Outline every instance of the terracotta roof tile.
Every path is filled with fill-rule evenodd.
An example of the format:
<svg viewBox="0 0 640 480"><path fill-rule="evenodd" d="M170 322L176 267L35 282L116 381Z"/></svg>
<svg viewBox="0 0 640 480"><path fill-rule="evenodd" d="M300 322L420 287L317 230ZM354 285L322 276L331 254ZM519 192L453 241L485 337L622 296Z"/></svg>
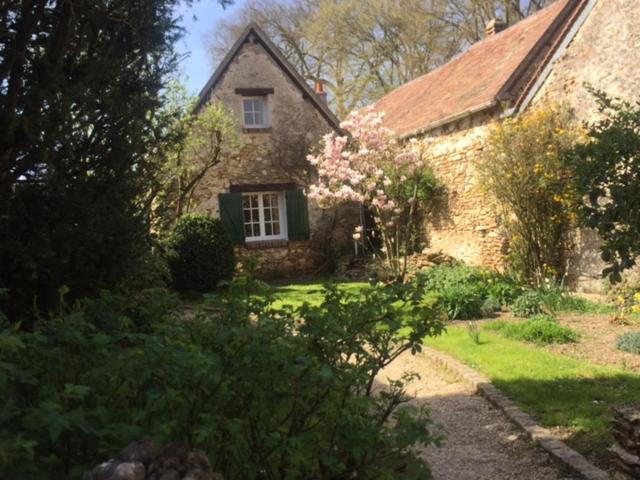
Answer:
<svg viewBox="0 0 640 480"><path fill-rule="evenodd" d="M400 135L405 135L420 129L425 129L469 111L480 110L494 104L510 82L513 76L529 62L534 51L538 49L550 30L557 27L557 20L576 4L578 0L558 0L548 7L497 34L488 37L478 42L446 64L431 72L401 86L390 92L374 104L374 110L385 112L385 124Z"/></svg>

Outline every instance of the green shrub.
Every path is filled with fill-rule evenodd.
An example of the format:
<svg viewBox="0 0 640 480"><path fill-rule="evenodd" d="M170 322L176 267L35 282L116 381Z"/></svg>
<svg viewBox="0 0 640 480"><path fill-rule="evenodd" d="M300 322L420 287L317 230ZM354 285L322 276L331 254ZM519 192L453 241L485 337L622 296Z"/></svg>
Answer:
<svg viewBox="0 0 640 480"><path fill-rule="evenodd" d="M448 318L452 320L462 320L483 318L509 304L522 292L522 288L510 277L488 269L459 264L452 266L436 266L421 273L420 277L426 284L428 289L438 293L441 306Z"/></svg>
<svg viewBox="0 0 640 480"><path fill-rule="evenodd" d="M617 339L616 344L616 348L620 350L636 354L640 354L640 331L634 331L630 332L627 332L621 335Z"/></svg>
<svg viewBox="0 0 640 480"><path fill-rule="evenodd" d="M545 305L543 297L540 291L535 290L531 290L526 292L516 299L514 303L512 304L511 309L512 314L517 317L525 317L525 318L545 312Z"/></svg>
<svg viewBox="0 0 640 480"><path fill-rule="evenodd" d="M449 286L439 291L438 295L441 307L449 320L465 320L482 318L490 313L484 309L486 296L480 289L473 285L466 285L462 284L457 286Z"/></svg>
<svg viewBox="0 0 640 480"><path fill-rule="evenodd" d="M527 318L540 313L551 313L561 311L571 311L584 312L592 310L599 310L599 307L581 298L571 294L562 286L555 283L549 283L538 289L526 291L519 297L515 301L512 306L512 312L514 316Z"/></svg>
<svg viewBox="0 0 640 480"><path fill-rule="evenodd" d="M485 328L496 331L507 338L541 344L563 344L576 342L579 338L579 334L572 329L559 325L555 318L549 315L541 314L537 314L527 320L518 322L511 322L502 320L498 320L488 323Z"/></svg>
<svg viewBox="0 0 640 480"><path fill-rule="evenodd" d="M228 235L219 219L214 219L205 215L191 214L180 218L177 223L168 241L168 260L173 286L179 292L210 292L215 290L220 281L231 279L235 264L233 245Z"/></svg>
<svg viewBox="0 0 640 480"><path fill-rule="evenodd" d="M133 440L149 436L162 443L172 440L205 450L216 470L228 479L287 478L396 478L399 471L405 479L429 478L429 467L414 452L418 444L428 445L438 441L424 408L410 406L404 387L407 376L391 383L389 389L379 392L374 380L380 371L404 351L420 351L424 337L441 333L443 326L420 284L367 287L355 294L327 285L322 304L278 307L260 283L242 276L217 296L215 312L207 308L188 316L175 312L176 299L160 290L132 299L106 293L101 298L85 302L37 324L31 333L4 322L0 325L0 397L4 401L0 416L0 470L9 478L32 479L78 478L99 459L108 458Z"/></svg>

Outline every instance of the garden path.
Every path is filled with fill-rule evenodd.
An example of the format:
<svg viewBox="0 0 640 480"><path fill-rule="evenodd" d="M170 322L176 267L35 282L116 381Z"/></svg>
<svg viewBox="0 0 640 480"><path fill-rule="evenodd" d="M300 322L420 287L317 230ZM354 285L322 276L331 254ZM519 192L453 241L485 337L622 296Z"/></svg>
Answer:
<svg viewBox="0 0 640 480"><path fill-rule="evenodd" d="M556 464L552 462L547 454L533 445L505 416L485 399L475 394L473 388L440 369L423 354L411 355L408 351L383 371L377 380L386 384L389 379L399 379L404 372L417 372L421 376L408 385L408 393L416 395L415 404L429 404L432 419L445 432L446 437L441 447L430 446L422 449L421 453L432 466L434 480L572 480L577 478L565 472Z"/></svg>

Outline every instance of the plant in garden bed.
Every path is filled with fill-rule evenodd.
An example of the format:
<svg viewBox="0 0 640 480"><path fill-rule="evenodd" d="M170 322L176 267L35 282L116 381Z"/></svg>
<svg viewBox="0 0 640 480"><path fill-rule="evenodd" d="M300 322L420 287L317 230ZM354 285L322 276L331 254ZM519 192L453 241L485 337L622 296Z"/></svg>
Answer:
<svg viewBox="0 0 640 480"><path fill-rule="evenodd" d="M424 408L410 406L404 386L409 376L391 383L390 387L377 395L375 375L405 351L420 352L423 337L437 335L444 329L432 301L421 283L365 286L356 295L328 285L320 302L298 306L276 305L268 287L252 278L240 277L216 295L216 311L202 310L191 316L177 314L175 300L164 291L151 292L139 302L106 293L98 300L83 302L37 325L32 333L3 322L0 326L0 394L5 401L0 429L0 457L3 472L14 478L78 478L98 458L108 457L136 438L151 436L160 442L175 441L206 450L214 470L229 478L429 478L429 468L413 447L438 442Z"/></svg>
<svg viewBox="0 0 640 480"><path fill-rule="evenodd" d="M574 182L574 174L564 154L579 138L572 113L564 108L556 106L524 114L514 119L509 119L497 125L489 137L479 166L484 187L494 196L501 211L510 246L509 262L512 270L519 275L524 282L536 287L542 285L547 278L552 277L559 281L564 278L572 242L572 232L577 222L577 207L579 199Z"/></svg>
<svg viewBox="0 0 640 480"><path fill-rule="evenodd" d="M586 312L592 310L601 310L602 308L570 293L562 286L549 279L538 288L526 291L512 303L511 310L514 316L521 317L530 317L537 314L552 314L559 311L569 311Z"/></svg>
<svg viewBox="0 0 640 480"><path fill-rule="evenodd" d="M419 208L427 206L434 196L438 186L428 165L428 153L424 144L420 144L414 139L406 144L399 143L395 138L392 131L382 126L382 114L367 110L353 113L340 125L349 133L343 136L331 133L324 137L324 143L319 153L307 157L309 161L318 170L318 182L310 188L309 197L316 200L322 207L348 202L362 203L372 211L383 243L382 251L386 266L394 279L402 280L406 272L408 255L416 233ZM362 232L359 228L354 234L354 239L361 239Z"/></svg>
<svg viewBox="0 0 640 480"><path fill-rule="evenodd" d="M439 303L449 319L456 320L476 319L488 316L503 306L510 304L524 290L512 278L489 269L458 264L454 266L437 266L421 272L418 276L426 283L427 289L438 293Z"/></svg>
<svg viewBox="0 0 640 480"><path fill-rule="evenodd" d="M516 322L512 322L501 320L495 320L485 325L485 329L496 331L508 338L535 343L543 344L566 343L573 343L579 340L579 334L573 330L569 328L561 326L553 316L542 314L537 314L524 321Z"/></svg>
<svg viewBox="0 0 640 480"><path fill-rule="evenodd" d="M620 350L636 354L640 354L640 331L633 331L631 332L627 332L619 336L616 341L616 348Z"/></svg>

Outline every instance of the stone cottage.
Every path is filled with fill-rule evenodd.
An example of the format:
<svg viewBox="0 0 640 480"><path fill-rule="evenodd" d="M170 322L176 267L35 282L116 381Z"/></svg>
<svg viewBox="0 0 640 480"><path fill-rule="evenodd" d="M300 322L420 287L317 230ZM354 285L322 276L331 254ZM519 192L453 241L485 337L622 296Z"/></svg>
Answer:
<svg viewBox="0 0 640 480"><path fill-rule="evenodd" d="M447 186L448 194L444 215L427 227L430 245L471 264L502 266L507 245L498 217L480 186L474 165L491 125L501 119L550 102L566 102L574 109L580 120L594 120L598 114L594 100L584 87L585 82L612 95L638 101L640 93L640 0L558 0L546 8L507 29L496 20L488 24L485 38L443 66L392 91L373 105L376 110L385 112L385 124L403 138L432 138L435 144L434 172ZM569 280L578 290L597 290L601 288L598 240L591 231L580 231L576 255L571 263Z"/></svg>
<svg viewBox="0 0 640 480"><path fill-rule="evenodd" d="M221 102L236 115L243 145L239 154L223 161L209 172L200 184L195 194L198 211L220 218L235 242L239 256L255 254L259 259L258 273L265 275L285 275L314 273L328 267L338 252L353 249L351 235L359 219L358 206L335 209L322 209L306 198L305 189L315 180L315 173L305 157L326 133L339 129L339 122L327 105L322 84L317 84L314 92L262 30L256 24L250 24L230 50L200 93L197 110L207 102Z"/></svg>

